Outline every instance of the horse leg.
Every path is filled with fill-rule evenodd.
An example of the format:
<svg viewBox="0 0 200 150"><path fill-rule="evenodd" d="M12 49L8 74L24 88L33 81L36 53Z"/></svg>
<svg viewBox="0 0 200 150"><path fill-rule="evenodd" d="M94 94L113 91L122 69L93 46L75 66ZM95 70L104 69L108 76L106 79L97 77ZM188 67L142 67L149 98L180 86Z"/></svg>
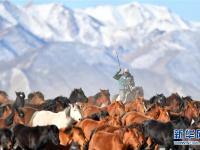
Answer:
<svg viewBox="0 0 200 150"><path fill-rule="evenodd" d="M160 145L156 144L154 150L159 150L159 146Z"/></svg>
<svg viewBox="0 0 200 150"><path fill-rule="evenodd" d="M150 150L151 149L152 141L150 137L149 136L146 142L147 144L147 149Z"/></svg>

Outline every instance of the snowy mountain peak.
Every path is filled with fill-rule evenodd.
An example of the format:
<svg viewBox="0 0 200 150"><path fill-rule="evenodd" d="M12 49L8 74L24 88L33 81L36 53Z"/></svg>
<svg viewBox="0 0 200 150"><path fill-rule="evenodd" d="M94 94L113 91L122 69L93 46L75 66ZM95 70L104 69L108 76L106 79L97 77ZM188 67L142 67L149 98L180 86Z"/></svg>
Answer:
<svg viewBox="0 0 200 150"><path fill-rule="evenodd" d="M162 30L170 31L173 30L188 29L190 28L187 23L178 16L170 11L167 7L157 6L145 4L141 4L137 2L133 2L133 3L126 4L119 6L100 6L93 8L88 8L82 11L98 19L106 24L106 25L123 28L128 27L134 27L143 24L147 24L148 27L152 28L151 31L155 29L155 28L159 28Z"/></svg>

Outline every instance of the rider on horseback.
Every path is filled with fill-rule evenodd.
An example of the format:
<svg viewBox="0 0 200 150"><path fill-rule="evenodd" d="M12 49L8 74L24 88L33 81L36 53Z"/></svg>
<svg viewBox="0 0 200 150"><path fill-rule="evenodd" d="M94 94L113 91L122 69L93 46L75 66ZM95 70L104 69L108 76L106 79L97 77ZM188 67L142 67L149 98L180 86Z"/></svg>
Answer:
<svg viewBox="0 0 200 150"><path fill-rule="evenodd" d="M124 101L122 102L125 103L127 102L127 97L130 92L131 94L131 92L134 88L135 86L134 77L132 76L127 68L124 69L122 73L120 73L121 71L121 67L120 70L115 74L113 78L119 81L119 93L120 101Z"/></svg>

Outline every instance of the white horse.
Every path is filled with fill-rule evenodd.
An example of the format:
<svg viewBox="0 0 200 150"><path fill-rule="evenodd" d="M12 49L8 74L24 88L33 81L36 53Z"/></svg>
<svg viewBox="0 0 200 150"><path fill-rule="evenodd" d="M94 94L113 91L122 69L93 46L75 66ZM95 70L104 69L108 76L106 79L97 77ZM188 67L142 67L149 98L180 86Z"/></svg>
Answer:
<svg viewBox="0 0 200 150"><path fill-rule="evenodd" d="M75 122L73 121L79 121L83 118L82 117L81 111L79 106L75 104L69 104L69 106L64 109L64 110L57 113L56 113L49 111L41 110L43 111L36 111L33 115L29 124L29 125L34 126L39 126L52 125L56 125L59 129L64 128L66 128L70 126Z"/></svg>

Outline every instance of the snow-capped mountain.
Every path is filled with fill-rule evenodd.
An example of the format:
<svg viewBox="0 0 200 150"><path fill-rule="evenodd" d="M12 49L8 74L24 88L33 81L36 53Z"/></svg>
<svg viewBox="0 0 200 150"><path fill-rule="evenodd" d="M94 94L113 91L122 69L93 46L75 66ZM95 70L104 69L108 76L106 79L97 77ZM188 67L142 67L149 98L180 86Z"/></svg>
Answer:
<svg viewBox="0 0 200 150"><path fill-rule="evenodd" d="M183 95L190 95L196 99L200 99L199 88L200 81L199 77L200 73L200 23L187 21L182 18L165 7L134 3L117 6L100 6L92 8L78 9L71 9L61 4L47 4L37 5L17 6L7 1L0 2L0 82L0 89L7 90L12 97L15 90L24 90L26 93L37 90L43 91L47 98L59 95L69 95L70 91L77 87L82 87L88 96L93 95L98 92L100 88L108 88L112 94L117 93L118 84L112 77L119 68L114 50L116 50L119 54L121 65L130 69L134 76L136 84L143 87L147 98L158 93L163 93L167 95L173 92L178 92Z"/></svg>

